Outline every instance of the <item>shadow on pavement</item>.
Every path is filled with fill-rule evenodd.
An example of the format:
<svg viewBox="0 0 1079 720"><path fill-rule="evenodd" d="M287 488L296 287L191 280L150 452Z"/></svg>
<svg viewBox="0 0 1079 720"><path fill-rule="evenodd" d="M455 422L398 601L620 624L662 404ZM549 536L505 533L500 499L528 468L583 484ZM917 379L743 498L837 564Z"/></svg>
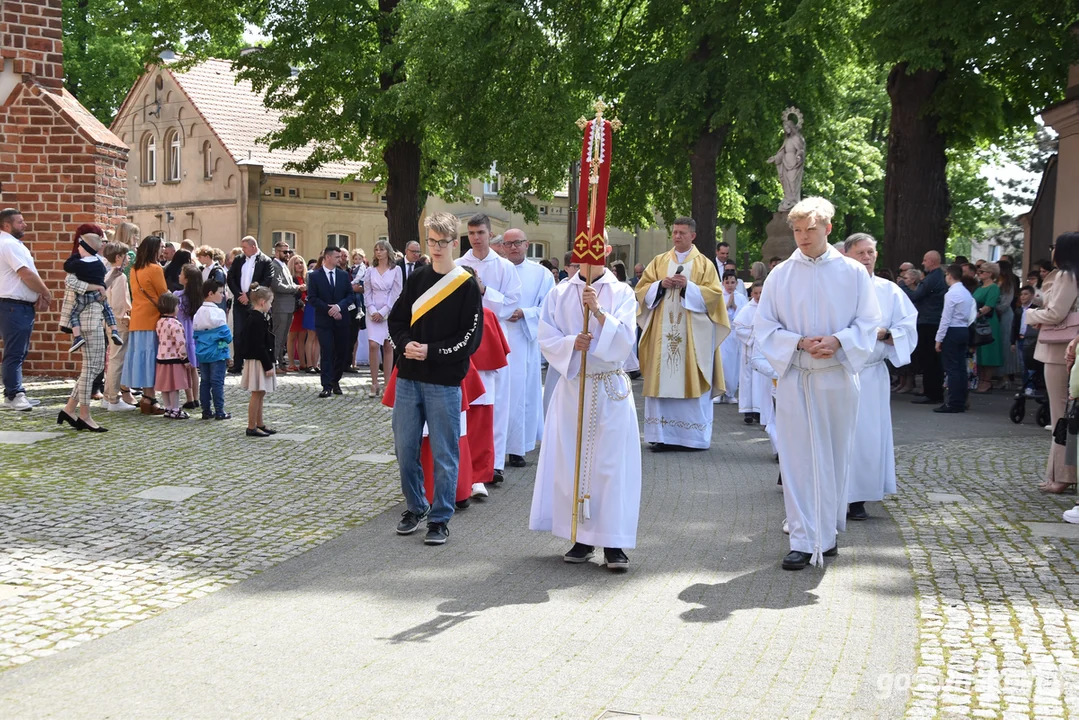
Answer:
<svg viewBox="0 0 1079 720"><path fill-rule="evenodd" d="M726 582L714 584L697 583L688 587L677 596L681 601L702 606L681 612L680 616L683 621L693 623L713 623L725 621L737 610L752 609L769 609L780 610L816 605L820 598L811 591L816 589L827 571L811 568L797 572L784 571L777 566L762 568L734 578ZM774 585L778 580L787 586L787 592L774 592Z"/></svg>

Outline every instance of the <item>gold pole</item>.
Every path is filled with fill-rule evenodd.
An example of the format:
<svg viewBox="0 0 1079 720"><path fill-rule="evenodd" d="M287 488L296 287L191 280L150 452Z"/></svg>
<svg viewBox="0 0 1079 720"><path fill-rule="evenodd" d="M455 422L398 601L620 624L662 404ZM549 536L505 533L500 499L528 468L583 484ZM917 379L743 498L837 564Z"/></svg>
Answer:
<svg viewBox="0 0 1079 720"><path fill-rule="evenodd" d="M577 543L577 529L581 503L580 492L580 483L583 434L587 355L587 348L582 353L579 381L578 427L575 460L574 483L574 498L571 522L571 542ZM591 190L590 199L589 222L587 231L590 241L592 229L595 225L596 202L598 190L598 182L592 182L590 177ZM594 150L591 175L595 174L598 181L598 164L600 160L598 153ZM583 332L588 334L590 315L589 309L584 307ZM592 271L586 271L586 289L591 287L592 277ZM597 112L597 116L601 116L601 112Z"/></svg>

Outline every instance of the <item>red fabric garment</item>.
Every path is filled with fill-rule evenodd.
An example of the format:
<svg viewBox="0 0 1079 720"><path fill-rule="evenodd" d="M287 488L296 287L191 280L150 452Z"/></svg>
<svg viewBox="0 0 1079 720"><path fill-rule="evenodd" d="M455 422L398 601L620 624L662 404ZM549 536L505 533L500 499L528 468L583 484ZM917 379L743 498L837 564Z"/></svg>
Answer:
<svg viewBox="0 0 1079 720"><path fill-rule="evenodd" d="M507 357L510 352L510 347L499 323L497 316L490 310L484 307L484 325L483 334L479 349L472 356L472 363L476 369L483 371L492 371L508 366L508 361Z"/></svg>
<svg viewBox="0 0 1079 720"><path fill-rule="evenodd" d="M493 427L494 405L471 405L467 412L467 434L471 455L471 462L473 482L487 483L492 481L495 465L495 460Z"/></svg>
<svg viewBox="0 0 1079 720"><path fill-rule="evenodd" d="M459 470L455 501L459 501L470 498L472 492L472 466L473 462L470 452L470 444L467 436L461 436L459 443ZM421 463L424 475L425 494L429 503L433 503L434 474L433 463L433 457L431 452L429 438L424 437L421 446Z"/></svg>

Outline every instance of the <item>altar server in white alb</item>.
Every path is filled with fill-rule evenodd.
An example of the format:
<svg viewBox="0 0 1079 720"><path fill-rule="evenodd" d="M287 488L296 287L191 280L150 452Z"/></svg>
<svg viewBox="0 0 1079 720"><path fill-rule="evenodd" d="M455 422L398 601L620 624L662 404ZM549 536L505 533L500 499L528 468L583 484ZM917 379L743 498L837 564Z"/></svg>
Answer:
<svg viewBox="0 0 1079 720"><path fill-rule="evenodd" d="M741 407L740 394L740 385L744 358L742 344L732 331L720 345L720 353L726 385L726 390L723 396L713 400L718 405L720 401L732 404L738 402ZM731 327L734 331L733 320L748 302L745 296L737 292L738 281L734 270L726 270L722 278L723 300L728 317L732 320Z"/></svg>
<svg viewBox="0 0 1079 720"><path fill-rule="evenodd" d="M874 275L877 257L876 240L863 232L848 237L844 244L845 254L863 265L872 279L882 318L876 331L875 344L865 366L859 374L860 390L859 408L847 495L848 505L847 519L864 521L868 516L864 506L866 501L882 501L885 494L893 494L897 491L892 422L890 408L891 382L886 360L896 367L908 365L917 340L917 310L904 292L895 283Z"/></svg>
<svg viewBox="0 0 1079 720"><path fill-rule="evenodd" d="M692 218L679 217L672 224L672 249L657 256L649 263L635 289L640 308L638 322L643 331L638 350L644 384L645 438L657 452L674 447L706 449L710 446L714 411L711 400L723 394L726 383L736 382L727 375L718 349L731 331L722 288L712 260L701 254L694 245L696 223Z"/></svg>
<svg viewBox="0 0 1079 720"><path fill-rule="evenodd" d="M743 413L745 424L756 422L764 425L766 415L770 418L771 394L772 385L771 379L755 371L751 361L756 348L756 344L753 326L763 286L763 281L756 281L751 286L749 292L749 301L742 306L732 322L732 331L742 346L742 359L738 398L739 412Z"/></svg>
<svg viewBox="0 0 1079 720"><path fill-rule="evenodd" d="M510 384L510 408L506 444L507 464L513 467L525 467L524 455L533 450L541 438L543 425L543 385L541 375L541 359L538 337L539 318L543 301L555 285L552 273L537 263L526 259L529 244L525 233L518 229L509 229L502 235L506 259L514 266L520 280L521 292L517 307L505 323L511 351L509 358Z"/></svg>
<svg viewBox="0 0 1079 720"><path fill-rule="evenodd" d="M491 249L491 226L489 217L485 214L478 214L471 217L466 225L471 248L456 261L456 265L472 267L483 297L483 307L491 310L498 318L504 334L509 335L508 320L517 308L521 290L520 280L514 265ZM497 387L487 389L494 397L494 425L495 471L492 481L497 484L503 482L508 427L511 410L510 403L510 371L507 367L496 371Z"/></svg>
<svg viewBox="0 0 1079 720"><path fill-rule="evenodd" d="M570 540L574 506L574 477L578 430L578 412L582 351L587 349L580 485L580 496L589 500L578 516L577 542L564 556L565 562L582 563L593 557L596 546L604 549L603 565L617 571L629 566L625 550L635 548L641 492L641 457L638 423L631 385L622 367L635 340L637 303L632 289L602 266L582 265L579 272L593 275L592 287L587 288L585 278L579 273L556 286L545 300L538 329L542 352L559 376L546 417L531 510L530 528ZM591 313L589 332L583 333L584 308Z"/></svg>
<svg viewBox="0 0 1079 720"><path fill-rule="evenodd" d="M827 200L813 196L798 203L787 215L799 248L767 277L754 324L758 344L777 374L776 426L791 551L783 560L783 569L800 570L809 564L823 566L823 557L837 554L837 532L845 530L848 473L851 462L859 400L858 375L872 354L881 315L871 277L860 264L842 255L827 243L835 208Z"/></svg>

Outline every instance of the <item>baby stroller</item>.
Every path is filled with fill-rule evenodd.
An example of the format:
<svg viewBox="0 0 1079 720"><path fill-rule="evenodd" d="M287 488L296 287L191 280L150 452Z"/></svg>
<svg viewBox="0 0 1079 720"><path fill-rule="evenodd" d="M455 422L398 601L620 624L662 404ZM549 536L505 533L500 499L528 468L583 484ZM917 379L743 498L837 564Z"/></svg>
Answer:
<svg viewBox="0 0 1079 720"><path fill-rule="evenodd" d="M1051 416L1049 403L1044 380L1044 364L1034 358L1034 350L1037 343L1037 335L1036 331L1030 331L1023 339L1024 380L1022 386L1015 396L1009 414L1010 419L1016 424L1020 424L1024 419L1026 412L1026 403L1028 399L1039 403L1035 419L1038 425L1047 426L1051 424Z"/></svg>

